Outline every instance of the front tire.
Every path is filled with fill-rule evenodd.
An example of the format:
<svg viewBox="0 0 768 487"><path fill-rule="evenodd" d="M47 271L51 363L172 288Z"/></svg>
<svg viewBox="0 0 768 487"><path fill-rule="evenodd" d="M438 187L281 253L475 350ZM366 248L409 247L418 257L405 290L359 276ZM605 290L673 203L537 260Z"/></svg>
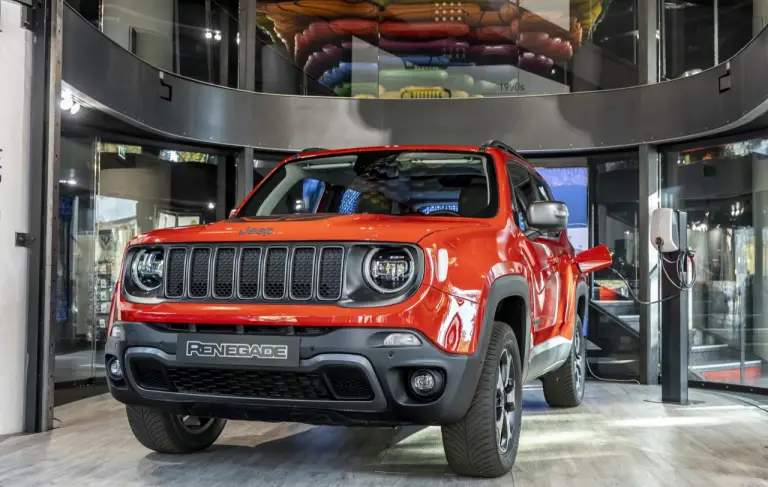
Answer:
<svg viewBox="0 0 768 487"><path fill-rule="evenodd" d="M126 405L126 410L128 421L132 431L137 440L145 447L160 453L181 454L197 452L209 447L218 439L226 424L226 420L211 418L200 418L171 414L150 407Z"/></svg>
<svg viewBox="0 0 768 487"><path fill-rule="evenodd" d="M442 440L448 464L458 475L475 477L496 478L504 475L512 469L517 454L522 416L522 373L519 347L514 333L508 325L500 322L494 322L489 346L484 361L480 379L466 415L458 423L442 426Z"/></svg>
<svg viewBox="0 0 768 487"><path fill-rule="evenodd" d="M569 359L555 371L542 378L543 388L545 399L549 406L569 408L579 406L582 401L585 389L586 367L586 340L583 336L582 331L581 319L577 313L575 322L574 333Z"/></svg>

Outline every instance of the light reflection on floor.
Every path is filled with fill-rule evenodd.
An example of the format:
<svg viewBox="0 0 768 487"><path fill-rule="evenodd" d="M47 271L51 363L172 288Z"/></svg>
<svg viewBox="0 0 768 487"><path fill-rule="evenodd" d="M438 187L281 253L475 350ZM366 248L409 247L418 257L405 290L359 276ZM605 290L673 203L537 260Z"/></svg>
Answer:
<svg viewBox="0 0 768 487"><path fill-rule="evenodd" d="M219 442L207 452L188 456L170 456L151 453L134 442L121 406L106 396L68 405L55 411L63 426L52 433L8 439L0 444L0 485L7 487L41 485L104 486L136 486L159 485L175 487L268 485L275 486L451 486L455 485L584 487L621 486L768 486L768 413L709 392L691 391L691 397L701 402L689 407L659 404L659 388L590 382L584 404L577 409L548 409L538 386L525 391L523 427L516 467L510 475L497 480L469 480L455 477L445 463L439 428L349 428L313 427L304 425L231 422Z"/></svg>

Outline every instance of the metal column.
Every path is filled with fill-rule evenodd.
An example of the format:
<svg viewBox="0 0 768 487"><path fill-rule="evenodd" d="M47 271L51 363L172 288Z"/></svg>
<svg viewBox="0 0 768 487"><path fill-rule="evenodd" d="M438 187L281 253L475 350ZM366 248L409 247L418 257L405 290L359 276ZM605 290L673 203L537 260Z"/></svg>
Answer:
<svg viewBox="0 0 768 487"><path fill-rule="evenodd" d="M639 80L639 84L649 84L658 82L659 78L658 71L658 39L657 39L659 11L658 6L658 0L638 0L636 3L638 24L639 42L638 48Z"/></svg>
<svg viewBox="0 0 768 487"><path fill-rule="evenodd" d="M32 105L30 109L30 215L28 299L28 323L27 346L28 362L25 407L25 431L32 433L53 429L54 354L53 324L55 320L55 304L57 284L58 230L60 112L61 82L61 52L63 0L46 0L27 10L27 23L35 38L32 73Z"/></svg>
<svg viewBox="0 0 768 487"><path fill-rule="evenodd" d="M257 58L260 45L257 36L257 19L256 0L240 0L239 5L239 24L238 36L239 40L238 51L238 88L242 90L255 91L257 65Z"/></svg>
<svg viewBox="0 0 768 487"><path fill-rule="evenodd" d="M256 0L239 0L239 29L238 34L239 38L238 55L238 88L242 90L256 91L257 58L260 54L260 43L257 36L257 19ZM253 148L247 147L241 150L237 156L236 185L236 206L250 193L253 187L253 168L254 152Z"/></svg>
<svg viewBox="0 0 768 487"><path fill-rule="evenodd" d="M254 148L247 147L240 150L237 155L236 186L235 200L236 199L235 207L237 207L252 190L253 188L254 156Z"/></svg>
<svg viewBox="0 0 768 487"><path fill-rule="evenodd" d="M641 302L652 303L659 299L659 278L661 271L658 267L658 254L650 240L650 219L652 211L660 207L659 185L660 165L659 154L654 146L645 144L639 147L639 243L639 277L638 296ZM659 304L639 304L640 320L639 326L640 338L639 376L642 384L657 384L659 377L659 330L660 308Z"/></svg>
<svg viewBox="0 0 768 487"><path fill-rule="evenodd" d="M639 202L639 223L638 227L639 267L638 299L644 302L656 301L658 294L658 269L654 269L658 259L655 251L650 242L650 216L652 211L659 207L659 157L655 146L644 144L639 147ZM659 82L659 42L657 36L659 28L659 0L639 0L634 3L637 7L639 84L652 84ZM657 304L639 304L640 318L639 329L640 335L639 366L640 381L645 384L658 384L658 324L659 316Z"/></svg>

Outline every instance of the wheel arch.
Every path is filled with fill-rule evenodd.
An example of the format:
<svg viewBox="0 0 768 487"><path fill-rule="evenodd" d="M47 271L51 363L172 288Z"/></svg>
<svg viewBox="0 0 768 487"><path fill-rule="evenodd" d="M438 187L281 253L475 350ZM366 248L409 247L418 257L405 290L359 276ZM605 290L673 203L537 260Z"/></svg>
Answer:
<svg viewBox="0 0 768 487"><path fill-rule="evenodd" d="M484 303L480 334L477 350L484 357L489 344L494 321L504 322L512 329L516 336L520 350L520 354L523 378L527 370L530 352L531 332L529 297L529 288L526 278L520 275L508 275L497 278L492 284Z"/></svg>
<svg viewBox="0 0 768 487"><path fill-rule="evenodd" d="M584 321L586 318L587 309L589 297L589 287L584 280L578 282L576 287L575 298L576 313L582 321L582 334L586 336L586 328Z"/></svg>

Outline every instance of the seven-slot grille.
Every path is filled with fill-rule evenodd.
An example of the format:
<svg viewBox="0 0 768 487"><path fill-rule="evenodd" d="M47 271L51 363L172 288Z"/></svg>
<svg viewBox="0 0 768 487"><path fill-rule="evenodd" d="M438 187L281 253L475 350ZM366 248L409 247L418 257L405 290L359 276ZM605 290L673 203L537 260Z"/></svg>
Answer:
<svg viewBox="0 0 768 487"><path fill-rule="evenodd" d="M337 245L320 246L303 244L290 245L278 244L260 246L222 244L218 245L198 245L170 247L166 254L164 295L170 299L201 300L205 299L269 301L302 301L311 300L332 301L341 299L345 248Z"/></svg>

